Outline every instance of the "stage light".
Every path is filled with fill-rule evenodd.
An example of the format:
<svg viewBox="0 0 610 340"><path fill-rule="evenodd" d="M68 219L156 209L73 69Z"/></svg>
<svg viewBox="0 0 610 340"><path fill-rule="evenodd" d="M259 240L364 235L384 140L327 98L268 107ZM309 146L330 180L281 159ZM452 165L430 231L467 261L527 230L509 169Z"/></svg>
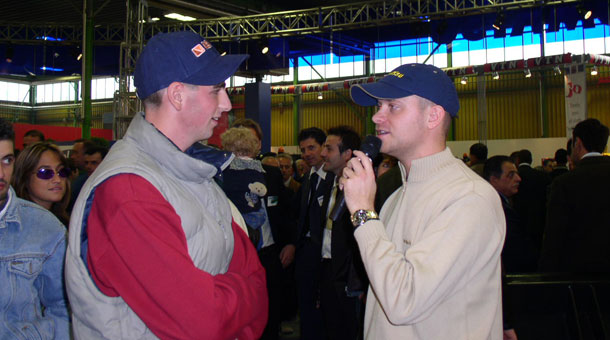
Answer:
<svg viewBox="0 0 610 340"><path fill-rule="evenodd" d="M468 82L468 78L465 76L464 75L461 79L460 83L463 85L466 85Z"/></svg>
<svg viewBox="0 0 610 340"><path fill-rule="evenodd" d="M14 50L12 46L8 46L6 49L5 54L5 59L7 63L12 63L14 56Z"/></svg>
<svg viewBox="0 0 610 340"><path fill-rule="evenodd" d="M496 71L492 73L492 77L494 80L498 80L500 77L498 72Z"/></svg>
<svg viewBox="0 0 610 340"><path fill-rule="evenodd" d="M583 4L579 5L577 10L580 16L584 18L585 20L589 19L592 15L592 10L587 8L583 5L581 5Z"/></svg>
<svg viewBox="0 0 610 340"><path fill-rule="evenodd" d="M501 29L504 23L504 17L503 13L499 12L497 15L496 19L492 25L494 29L499 30Z"/></svg>
<svg viewBox="0 0 610 340"><path fill-rule="evenodd" d="M318 100L322 100L323 99L323 95L322 92L318 92L317 100L318 98Z"/></svg>
<svg viewBox="0 0 610 340"><path fill-rule="evenodd" d="M561 75L562 73L561 68L560 70L559 66L555 66L553 69L554 73L554 75Z"/></svg>
<svg viewBox="0 0 610 340"><path fill-rule="evenodd" d="M597 66L593 66L593 67L590 73L593 77L594 76L598 75L598 71Z"/></svg>
<svg viewBox="0 0 610 340"><path fill-rule="evenodd" d="M532 75L530 70L528 69L530 68L526 68L525 67L524 72L526 78L531 78Z"/></svg>

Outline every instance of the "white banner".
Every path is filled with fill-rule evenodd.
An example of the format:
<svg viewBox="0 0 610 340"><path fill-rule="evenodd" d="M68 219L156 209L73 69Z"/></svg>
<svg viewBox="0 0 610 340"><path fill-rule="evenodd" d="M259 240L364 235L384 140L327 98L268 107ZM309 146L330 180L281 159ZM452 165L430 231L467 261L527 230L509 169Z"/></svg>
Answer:
<svg viewBox="0 0 610 340"><path fill-rule="evenodd" d="M566 122L566 137L571 138L573 129L577 123L586 119L587 113L587 94L586 83L585 64L571 64L566 67L564 79L565 87L565 100Z"/></svg>

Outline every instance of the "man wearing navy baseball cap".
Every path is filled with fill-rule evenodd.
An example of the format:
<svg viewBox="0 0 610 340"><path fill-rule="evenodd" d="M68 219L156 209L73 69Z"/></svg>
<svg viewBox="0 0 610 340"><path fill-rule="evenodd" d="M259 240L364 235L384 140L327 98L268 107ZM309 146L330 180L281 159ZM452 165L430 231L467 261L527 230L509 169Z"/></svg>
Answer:
<svg viewBox="0 0 610 340"><path fill-rule="evenodd" d="M248 55L220 55L208 41L193 32L174 32L157 35L150 39L138 59L134 76L138 94L146 110L135 115L123 139L115 143L103 161L85 184L74 207L66 263L67 288L73 313L73 330L76 339L258 339L267 321L267 296L264 270L248 237L241 228L243 220L212 178L230 163L232 155L198 143L210 137L222 112L231 110L231 104L223 82L234 73Z"/></svg>
<svg viewBox="0 0 610 340"><path fill-rule="evenodd" d="M347 206L351 213L355 236L370 282L365 315L365 339L470 339L502 339L501 273L500 258L505 232L505 221L500 200L493 187L453 156L445 141L452 118L458 117L459 103L453 82L442 70L430 65L409 64L398 67L376 83L356 85L351 88L352 99L358 104L366 106L377 105L378 109L373 118L378 136L382 142L380 151L398 158L404 184L389 197L378 215L374 210L375 176L371 161L361 152L355 151L341 178Z"/></svg>

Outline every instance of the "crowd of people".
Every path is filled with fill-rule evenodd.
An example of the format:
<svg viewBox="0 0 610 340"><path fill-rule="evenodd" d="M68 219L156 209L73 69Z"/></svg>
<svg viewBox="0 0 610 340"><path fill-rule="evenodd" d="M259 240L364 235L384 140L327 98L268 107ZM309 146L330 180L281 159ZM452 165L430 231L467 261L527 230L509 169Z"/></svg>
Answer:
<svg viewBox="0 0 610 340"><path fill-rule="evenodd" d="M300 339L518 339L501 301L512 298L503 292L502 273L545 271L602 272L610 271L610 237L607 226L610 158L604 155L609 129L593 118L577 124L567 150L559 150L546 171L533 169L530 151L488 157L486 145L478 143L471 148L468 163L454 157L445 141L453 119L458 118L459 102L453 82L442 70L426 64L402 65L377 82L352 86L351 97L357 105L378 107L373 119L382 154L375 160L360 151L361 137L352 127L336 126L325 131L313 126L298 132L299 154L261 154L262 128L252 119L236 119L222 135L220 149L200 143L211 137L220 116L232 108L224 83L246 59L248 55L220 55L208 41L193 32L160 33L148 41L136 64L134 81L145 110L135 115L124 137L110 148L90 140L76 140L69 159L41 134L31 133L16 157L12 125L0 119L0 283L5 293L0 294L0 339L112 339L278 339L283 321L298 313Z"/></svg>

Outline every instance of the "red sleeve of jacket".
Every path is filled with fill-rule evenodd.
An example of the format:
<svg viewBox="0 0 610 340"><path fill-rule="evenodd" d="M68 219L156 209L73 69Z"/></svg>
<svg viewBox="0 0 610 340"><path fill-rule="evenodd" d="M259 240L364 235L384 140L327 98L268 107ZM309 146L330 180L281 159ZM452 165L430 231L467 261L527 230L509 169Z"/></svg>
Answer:
<svg viewBox="0 0 610 340"><path fill-rule="evenodd" d="M267 321L268 303L264 270L259 262L257 254L245 233L234 222L232 226L234 237L234 251L228 271L224 274L212 275L195 267L188 253L186 240L179 216L156 188L143 178L136 175L125 174L111 177L96 189L88 221L88 236L89 242L87 258L92 277L100 290L108 296L121 296L150 329L160 338L219 339L256 339L261 335Z"/></svg>

